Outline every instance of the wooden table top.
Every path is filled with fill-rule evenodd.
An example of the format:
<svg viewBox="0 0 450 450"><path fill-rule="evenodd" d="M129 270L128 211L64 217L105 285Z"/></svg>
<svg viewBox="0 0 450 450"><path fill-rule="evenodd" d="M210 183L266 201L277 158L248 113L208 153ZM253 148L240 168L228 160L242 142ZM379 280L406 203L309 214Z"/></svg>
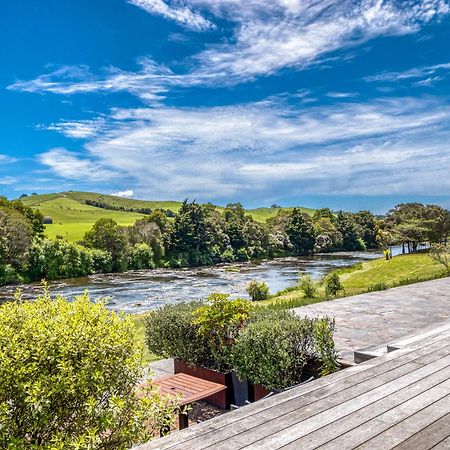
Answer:
<svg viewBox="0 0 450 450"><path fill-rule="evenodd" d="M220 392L226 389L224 385L208 381L189 375L182 373L172 375L168 375L153 381L153 384L158 387L161 394L170 395L181 395L180 406L186 405L195 401L198 401L216 393Z"/></svg>

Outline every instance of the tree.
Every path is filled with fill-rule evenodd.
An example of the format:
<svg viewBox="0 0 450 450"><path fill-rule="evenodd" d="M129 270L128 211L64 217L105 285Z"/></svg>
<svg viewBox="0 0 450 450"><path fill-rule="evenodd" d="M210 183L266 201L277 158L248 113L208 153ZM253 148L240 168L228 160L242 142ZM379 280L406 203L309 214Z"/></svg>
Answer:
<svg viewBox="0 0 450 450"><path fill-rule="evenodd" d="M446 275L450 275L450 249L448 245L440 244L432 244L431 249L429 255L433 260L443 265L446 271Z"/></svg>
<svg viewBox="0 0 450 450"><path fill-rule="evenodd" d="M365 246L359 234L357 225L355 221L350 214L346 214L342 211L339 211L336 220L336 228L338 232L342 235L342 250L349 251L353 251L364 250Z"/></svg>
<svg viewBox="0 0 450 450"><path fill-rule="evenodd" d="M339 291L343 290L344 288L340 281L339 275L335 272L326 277L325 282L325 291L327 295L331 296L335 296L337 295Z"/></svg>
<svg viewBox="0 0 450 450"><path fill-rule="evenodd" d="M112 272L120 272L127 269L128 241L125 232L114 220L105 218L100 218L93 226L91 230L86 233L82 243L88 247L95 248L109 252L112 258Z"/></svg>
<svg viewBox="0 0 450 450"><path fill-rule="evenodd" d="M286 227L286 232L295 250L295 254L307 254L312 252L315 244L315 233L311 219L307 214L303 213L300 209L295 208L291 211L289 221Z"/></svg>
<svg viewBox="0 0 450 450"><path fill-rule="evenodd" d="M0 447L14 449L94 449L123 449L144 441L173 420L176 401L162 397L150 386L139 389L143 374L141 363L141 348L136 344L134 327L130 317L120 316L106 309L104 303L91 303L86 294L70 302L60 297L50 298L48 292L34 301L4 303L0 308L0 351L2 355L0 359Z"/></svg>
<svg viewBox="0 0 450 450"><path fill-rule="evenodd" d="M377 234L379 229L378 222L376 218L371 212L367 211L361 211L352 215L359 229L359 234L365 244L366 248L371 249L378 247Z"/></svg>

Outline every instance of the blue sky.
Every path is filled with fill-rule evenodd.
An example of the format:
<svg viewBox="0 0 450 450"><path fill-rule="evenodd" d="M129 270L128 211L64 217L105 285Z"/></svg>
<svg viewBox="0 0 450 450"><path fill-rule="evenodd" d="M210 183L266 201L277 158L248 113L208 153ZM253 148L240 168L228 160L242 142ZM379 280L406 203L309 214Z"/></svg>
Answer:
<svg viewBox="0 0 450 450"><path fill-rule="evenodd" d="M354 209L368 208L380 213L398 202L418 200L450 206L450 0L397 1L391 0L127 0L3 0L0 4L0 192L13 199L23 193L86 190L150 199L194 199L222 204L237 200L250 207L273 204Z"/></svg>

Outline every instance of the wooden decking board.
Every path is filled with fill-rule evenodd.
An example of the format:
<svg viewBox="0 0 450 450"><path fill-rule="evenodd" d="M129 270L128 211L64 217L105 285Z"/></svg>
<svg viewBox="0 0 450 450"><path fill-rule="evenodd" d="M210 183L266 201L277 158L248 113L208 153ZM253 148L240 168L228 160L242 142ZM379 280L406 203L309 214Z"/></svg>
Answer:
<svg viewBox="0 0 450 450"><path fill-rule="evenodd" d="M320 396L314 391L287 401L275 408L271 408L259 411L238 421L220 428L213 433L202 434L200 439L190 444L197 449L203 449L213 445L219 448L224 434L231 439L225 443L230 448L237 448L237 440L240 444L246 439L241 437L240 433L246 433L252 428L252 436L256 435L261 436L267 428L267 423L273 419L279 420L285 426L298 421L300 417L298 410L305 407L305 412L301 411L306 418L315 413L326 411L342 402L344 397L338 397L345 392L346 398L351 398L357 395L396 379L402 374L410 373L415 368L419 368L424 365L413 362L408 362L396 368L387 367L380 377L361 380L354 380L349 384L341 384L337 387L333 386L325 391L320 389ZM430 355L437 359L436 354L433 350ZM308 405L314 405L314 412L311 408L306 409ZM450 354L450 346L446 350ZM180 448L187 442L183 441ZM236 439L230 438L237 435Z"/></svg>
<svg viewBox="0 0 450 450"><path fill-rule="evenodd" d="M285 403L314 391L321 391L323 397L326 393L325 388L334 392L342 387L331 380L336 378L340 381L355 383L365 381L372 378L380 373L384 373L422 357L434 358L434 354L442 348L449 341L441 340L442 336L434 339L427 345L416 351L410 349L398 350L397 355L391 354L385 355L382 361L370 361L359 366L355 366L304 386L295 390L280 394L264 401L266 408L261 409L261 405L257 403L238 410L231 415L223 416L217 419L213 419L189 430L182 430L186 437L181 440L174 435L166 438L165 448L184 448L188 442L199 434L201 438L197 444L201 446L208 442L208 434L212 435L211 439L215 442L220 442L218 431L223 432L223 428L229 428L230 435L238 434L237 428L240 422L249 416L253 416L261 411L273 408L277 410ZM192 443L193 448L197 448L196 443ZM228 423L227 418L233 418ZM404 356L400 361L399 356ZM370 367L372 371L367 371ZM215 426L219 422L219 427Z"/></svg>
<svg viewBox="0 0 450 450"><path fill-rule="evenodd" d="M395 447L395 450L407 450L413 448L426 450L434 448L435 446L443 441L450 436L450 413L440 418L430 425L402 442L402 443Z"/></svg>
<svg viewBox="0 0 450 450"><path fill-rule="evenodd" d="M292 442L330 423L389 395L445 367L450 367L450 355L426 366L421 367L394 380L369 391L363 394L338 404L327 410L313 416L305 420L298 421L289 427L284 427L285 417L280 421L275 421L276 424L281 423L282 428L273 430L271 434L265 438L256 440L248 448L268 449L279 448ZM248 436L258 436L254 429ZM270 432L268 424L265 424L265 431Z"/></svg>
<svg viewBox="0 0 450 450"><path fill-rule="evenodd" d="M405 403L413 398L420 397L420 402L428 396L427 391L446 382L448 374L442 370L423 380L418 381L411 385L404 388L399 391L335 421L304 437L297 440L283 448L290 449L300 448L304 450L314 449L329 443L331 447L339 448L342 446L336 440L357 427L364 424L370 420L376 418L388 410ZM348 441L345 436L340 442ZM436 395L440 392L436 390Z"/></svg>
<svg viewBox="0 0 450 450"><path fill-rule="evenodd" d="M391 428L396 426L391 422L416 410L400 408L405 404L421 406L413 401L427 396L421 391L442 378L450 379L450 330L445 330L438 335L432 335L412 345L305 385L242 408L236 411L206 422L194 427L139 447L140 450L149 450L153 448L192 449L199 450L203 448L268 448L273 449L289 446L293 448L313 448L315 434L320 437L316 443L323 448L353 448L370 440L376 443ZM424 408L433 408L435 419L430 423L416 411L417 417L422 418L421 427L427 427L433 423L446 423L444 419L438 422L447 411L441 406L439 411L434 404ZM442 384L440 392L438 385L429 389L435 397L450 393L450 386ZM417 432L408 427L408 435L394 445L399 444ZM323 441L327 431L330 439L329 444L322 445L318 443ZM438 448L446 448L443 436ZM350 420L352 428L345 424L346 419ZM410 423L407 416L401 422ZM383 412L383 407L390 410ZM298 446L303 442L306 446Z"/></svg>
<svg viewBox="0 0 450 450"><path fill-rule="evenodd" d="M447 438L443 440L437 444L433 447L431 448L434 450L446 450L450 449L450 437L447 437ZM448 427L448 422L447 425Z"/></svg>
<svg viewBox="0 0 450 450"><path fill-rule="evenodd" d="M222 434L230 435L226 430L220 430L213 437L214 442L224 442L217 448L239 448L252 443L256 440L272 435L277 432L284 432L291 426L304 426L304 421L308 419L315 421L316 416L323 413L330 419L329 412L334 408L340 408L343 403L377 388L384 387L387 383L398 380L402 375L409 374L415 369L424 367L411 362L392 370L385 372L378 377L356 384L347 386L343 389L336 392L332 392L324 398L317 398L313 399L301 397L295 402L290 402L276 411L271 410L269 415L256 414L251 417L251 421L244 420L235 425L233 432L236 436L223 441ZM209 441L202 440L200 448L205 448L204 444Z"/></svg>
<svg viewBox="0 0 450 450"><path fill-rule="evenodd" d="M360 450L378 450L391 449L398 445L407 439L412 435L422 430L442 417L450 413L450 394L430 405L411 415L380 433L357 448Z"/></svg>
<svg viewBox="0 0 450 450"><path fill-rule="evenodd" d="M322 450L343 449L353 449L392 427L392 423L385 416L383 421L383 415L390 411L390 408L386 411L383 411L374 418L367 417L367 419L360 424L352 422L349 416L351 427L348 431L320 446ZM392 409L399 408L396 412L399 421L400 421L436 402L448 394L449 385L447 380L446 389L441 384L419 395L409 399L392 408ZM364 415L365 411L361 409L361 414Z"/></svg>

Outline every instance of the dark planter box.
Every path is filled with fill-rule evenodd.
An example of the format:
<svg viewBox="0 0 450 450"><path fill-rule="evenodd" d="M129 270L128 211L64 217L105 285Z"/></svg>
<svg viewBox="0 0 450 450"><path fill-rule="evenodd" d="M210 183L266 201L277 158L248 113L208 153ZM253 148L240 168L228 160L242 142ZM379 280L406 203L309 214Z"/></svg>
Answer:
<svg viewBox="0 0 450 450"><path fill-rule="evenodd" d="M258 384L250 384L249 395L249 401L252 402L257 401L263 398L271 392L271 391L262 386Z"/></svg>
<svg viewBox="0 0 450 450"><path fill-rule="evenodd" d="M204 401L222 409L229 409L230 405L234 403L234 391L231 373L224 373L198 366L190 366L184 361L176 359L174 361L174 370L175 374L179 373L183 373L209 381L224 385L227 389L223 391L205 398Z"/></svg>

